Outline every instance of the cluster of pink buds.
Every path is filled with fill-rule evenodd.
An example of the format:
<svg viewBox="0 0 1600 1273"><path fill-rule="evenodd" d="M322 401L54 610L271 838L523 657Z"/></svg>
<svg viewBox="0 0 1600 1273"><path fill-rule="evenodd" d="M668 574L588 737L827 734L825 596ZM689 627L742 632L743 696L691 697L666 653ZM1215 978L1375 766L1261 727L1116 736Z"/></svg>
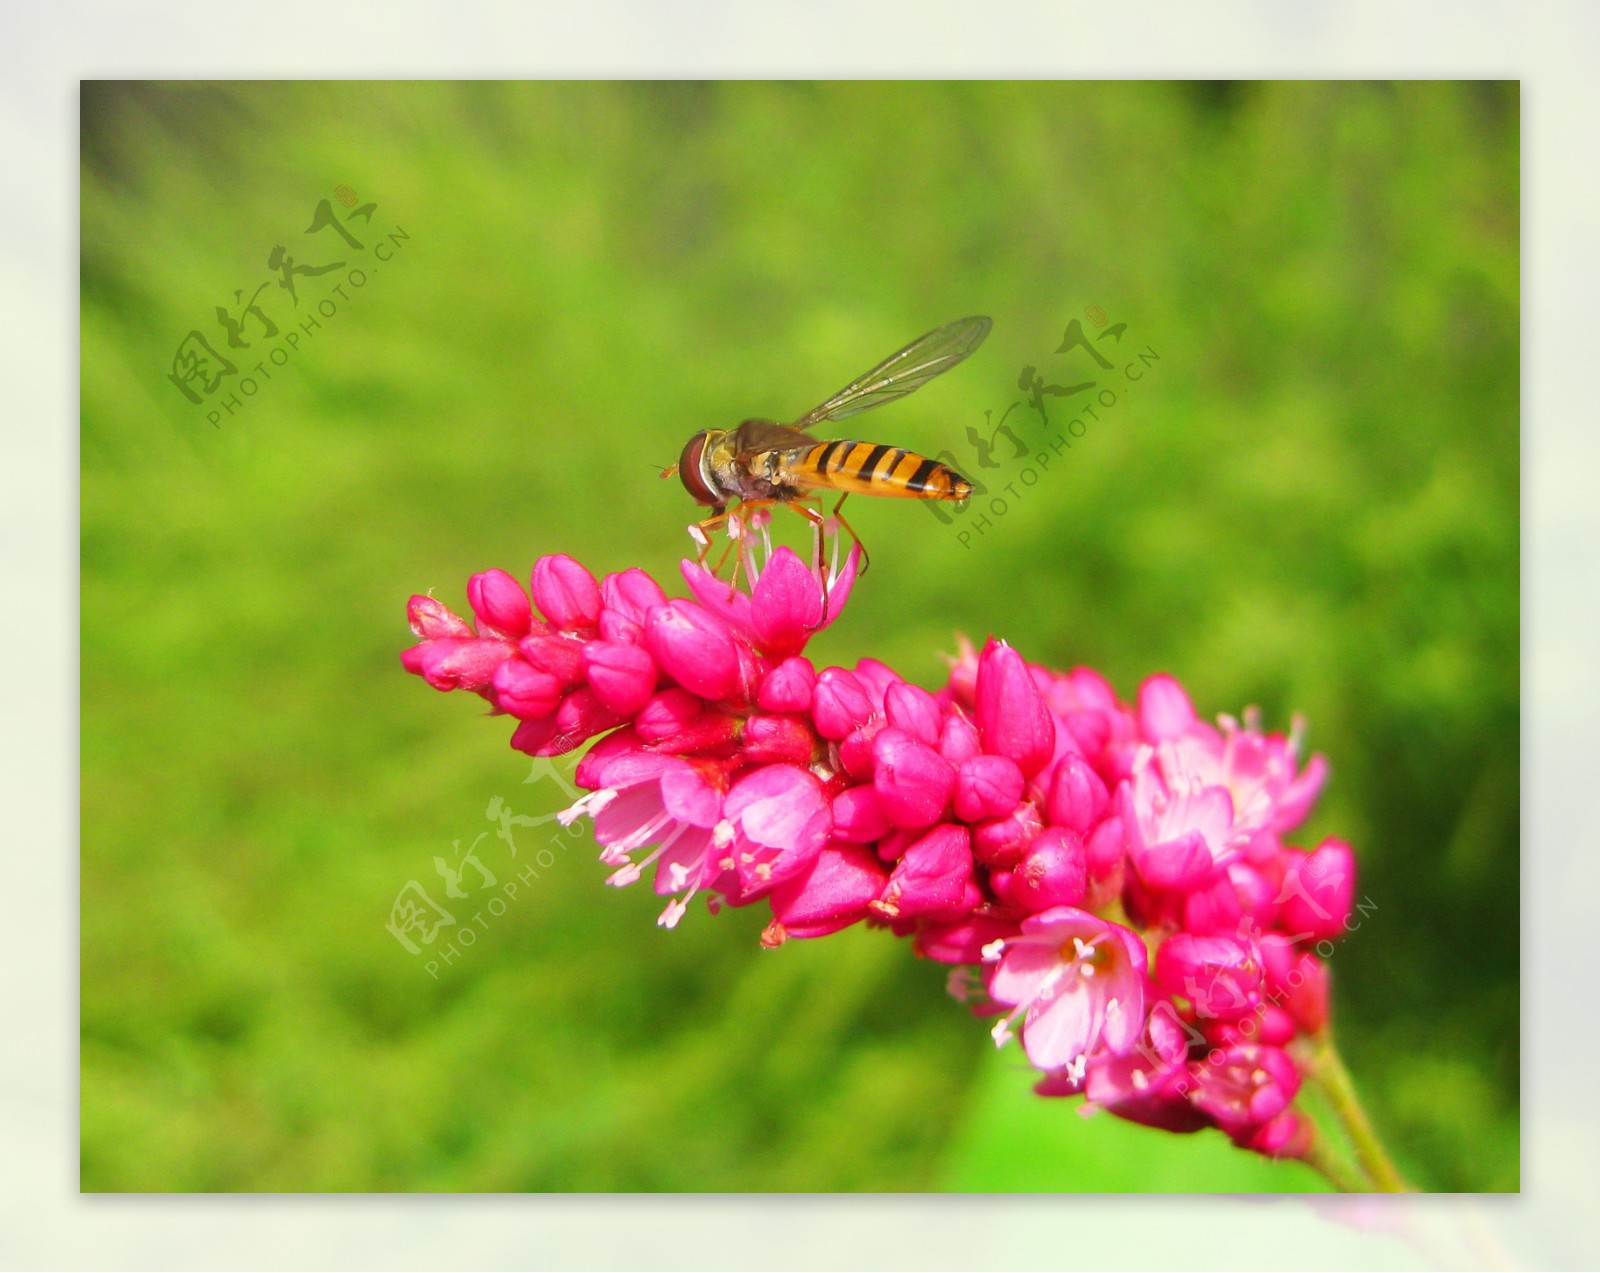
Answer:
<svg viewBox="0 0 1600 1273"><path fill-rule="evenodd" d="M859 548L828 570L780 547L761 565L747 553L748 587L739 591L693 562L682 563L691 597L672 599L638 568L597 580L572 558L549 555L534 566L530 593L501 570L474 575L467 589L477 628L430 597L412 597L408 614L420 643L403 654L404 665L439 690L469 689L518 722L511 745L539 757L565 753L598 738L575 771L585 794L562 818L590 817L614 886L649 877L672 928L698 893L715 909L764 902L772 913L762 943L824 936L862 921L910 939L917 954L952 966L949 990L992 1019L996 1043L1018 1038L1045 1095L1076 1095L1123 1118L1179 1132L1219 1126L1235 1143L1272 1156L1306 1156L1315 1133L1294 1106L1302 1072L1293 1044L1322 1030L1328 1006L1324 957L1350 915L1355 865L1348 845L1330 838L1309 853L1283 840L1306 816L1325 778L1320 757L1301 766L1298 737L1263 733L1255 717L1204 724L1171 676L1151 676L1129 706L1093 670L1049 671L992 638L979 653L963 642L945 687L930 693L875 660L819 670L804 654L808 638L838 617L857 575Z"/></svg>

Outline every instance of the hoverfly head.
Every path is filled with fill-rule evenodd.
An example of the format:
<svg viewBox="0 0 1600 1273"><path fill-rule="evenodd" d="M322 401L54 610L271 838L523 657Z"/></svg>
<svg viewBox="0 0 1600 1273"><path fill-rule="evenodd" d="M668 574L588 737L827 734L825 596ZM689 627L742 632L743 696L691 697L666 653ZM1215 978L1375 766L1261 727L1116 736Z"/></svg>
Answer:
<svg viewBox="0 0 1600 1273"><path fill-rule="evenodd" d="M710 462L710 448L724 431L702 430L691 437L684 448L677 465L663 473L664 478L675 471L693 500L703 505L718 507L726 501L720 496Z"/></svg>

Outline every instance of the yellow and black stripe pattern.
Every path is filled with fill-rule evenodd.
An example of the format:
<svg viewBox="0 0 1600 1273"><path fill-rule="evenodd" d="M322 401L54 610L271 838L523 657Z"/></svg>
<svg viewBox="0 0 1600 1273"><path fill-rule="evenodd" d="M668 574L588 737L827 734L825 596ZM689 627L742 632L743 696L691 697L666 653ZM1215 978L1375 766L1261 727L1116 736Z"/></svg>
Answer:
<svg viewBox="0 0 1600 1273"><path fill-rule="evenodd" d="M970 482L952 468L940 462L903 449L883 444L838 440L791 452L785 456L784 475L788 482L802 490L825 489L878 496L960 501L969 497L972 490Z"/></svg>

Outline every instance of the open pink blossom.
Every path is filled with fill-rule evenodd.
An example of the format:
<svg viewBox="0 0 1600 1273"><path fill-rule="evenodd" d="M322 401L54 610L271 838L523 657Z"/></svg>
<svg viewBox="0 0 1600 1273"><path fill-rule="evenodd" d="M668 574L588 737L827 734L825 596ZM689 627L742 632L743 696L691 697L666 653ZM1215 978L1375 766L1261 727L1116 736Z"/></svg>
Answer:
<svg viewBox="0 0 1600 1273"><path fill-rule="evenodd" d="M1138 936L1126 928L1076 908L1058 907L1022 921L1020 936L998 943L986 953L993 963L987 987L990 998L1010 1011L991 1031L999 1045L1009 1040L1020 1017L1022 1047L1033 1064L1045 1070L1069 1068L1081 1078L1092 1055L1102 1052L1124 1054L1137 1042L1144 1027L1147 951Z"/></svg>

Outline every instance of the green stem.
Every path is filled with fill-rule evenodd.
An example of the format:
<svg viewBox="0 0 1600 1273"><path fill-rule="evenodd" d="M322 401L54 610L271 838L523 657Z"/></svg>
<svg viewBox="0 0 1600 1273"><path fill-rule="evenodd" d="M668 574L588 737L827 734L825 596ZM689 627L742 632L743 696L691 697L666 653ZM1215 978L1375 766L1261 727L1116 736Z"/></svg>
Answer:
<svg viewBox="0 0 1600 1273"><path fill-rule="evenodd" d="M1332 1153L1325 1141L1319 1138L1319 1142L1311 1151L1304 1155L1301 1161L1321 1174L1339 1191L1347 1193L1371 1192L1374 1188L1371 1180L1359 1171L1341 1155Z"/></svg>
<svg viewBox="0 0 1600 1273"><path fill-rule="evenodd" d="M1359 1101L1349 1074L1333 1042L1331 1029L1325 1029L1315 1040L1310 1076L1320 1087L1338 1119L1354 1150L1357 1159L1371 1183L1364 1188L1384 1192L1416 1192L1416 1188L1402 1176L1383 1145ZM1310 1164L1321 1170L1337 1187L1348 1190L1348 1186L1337 1179L1318 1161ZM1356 1192L1364 1187L1357 1184Z"/></svg>

